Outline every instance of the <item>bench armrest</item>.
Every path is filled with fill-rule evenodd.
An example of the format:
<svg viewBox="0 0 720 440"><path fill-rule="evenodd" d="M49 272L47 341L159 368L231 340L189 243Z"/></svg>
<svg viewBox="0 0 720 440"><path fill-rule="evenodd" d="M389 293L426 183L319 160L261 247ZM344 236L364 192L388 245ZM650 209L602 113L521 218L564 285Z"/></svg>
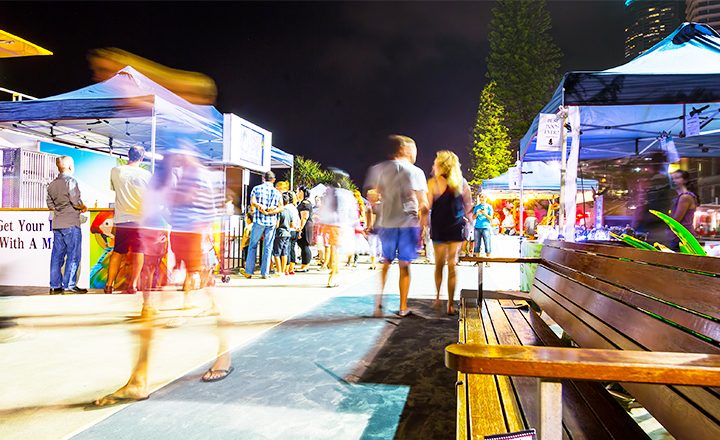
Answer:
<svg viewBox="0 0 720 440"><path fill-rule="evenodd" d="M446 347L445 354L445 365L449 368L463 373L476 374L491 374L579 380L665 384L699 386L720 386L720 355L707 354L595 349L552 347L470 344L453 344Z"/></svg>
<svg viewBox="0 0 720 440"><path fill-rule="evenodd" d="M465 262L471 262L482 263L486 262L491 263L541 263L542 258L534 257L517 257L513 258L493 257L466 257L460 257L459 260Z"/></svg>

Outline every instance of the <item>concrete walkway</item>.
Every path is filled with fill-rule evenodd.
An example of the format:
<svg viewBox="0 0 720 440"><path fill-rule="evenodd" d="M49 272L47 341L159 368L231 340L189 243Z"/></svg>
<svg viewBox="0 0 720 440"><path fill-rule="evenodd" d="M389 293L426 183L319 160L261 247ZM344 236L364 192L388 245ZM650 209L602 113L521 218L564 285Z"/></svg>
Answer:
<svg viewBox="0 0 720 440"><path fill-rule="evenodd" d="M17 337L0 344L4 377L0 385L0 438L7 439L115 438L184 438L177 432L154 436L150 432L129 431L125 437L117 428L134 420L157 421L182 427L182 417L171 417L178 402L173 396L182 395L182 405L188 405L187 395L198 397L190 400L192 413L203 414L218 408L218 416L227 415L211 397L216 387L237 388L237 396L248 396L232 403L248 421L269 426L268 430L243 431L247 425L229 423L222 438L316 438L311 431L285 431L286 435L278 437L273 411L266 398L281 399L284 391L290 396L313 389L329 380L335 381L353 369L381 338L381 321L366 318L372 311L372 299L378 288L378 273L361 264L357 269L342 271L340 289L325 289L326 275L316 272L266 280L235 279L215 289L237 371L225 381L214 384L199 383L199 377L216 355L215 317L203 316L209 305L206 295L199 293L192 298L198 308L188 311L179 310L182 296L174 291L158 295L162 310L154 322L156 330L151 352L149 378L153 392L175 382L150 397L149 401L108 408L96 409L89 405L93 400L115 390L126 382L137 355L136 333L141 299L136 295L0 296L0 315L18 317ZM403 388L383 389L386 405L359 412L324 404L325 397L311 399L320 415L317 421L325 426L337 426L342 438L360 438L375 410L382 410L391 415L403 410ZM287 380L290 369L285 368L292 356L284 360L282 353L302 344L303 330L294 322L324 322L324 331L337 339L326 339L327 347L306 346L314 351L308 359L317 359L317 351L326 351L327 357L324 368L298 381ZM413 265L412 298L434 298L433 265ZM517 267L501 266L487 271L487 289L509 289L517 286ZM308 420L305 406L288 404L284 417L291 427ZM475 268L460 267L458 289L476 287ZM255 377L263 368L284 378L274 383L280 388L261 397L269 381ZM273 362L254 365L251 354L259 348L278 350ZM390 308L397 307L397 266L393 266L387 290ZM357 341L339 354L332 350L351 339ZM377 425L378 433L387 433L390 428ZM293 325L276 327L294 317Z"/></svg>

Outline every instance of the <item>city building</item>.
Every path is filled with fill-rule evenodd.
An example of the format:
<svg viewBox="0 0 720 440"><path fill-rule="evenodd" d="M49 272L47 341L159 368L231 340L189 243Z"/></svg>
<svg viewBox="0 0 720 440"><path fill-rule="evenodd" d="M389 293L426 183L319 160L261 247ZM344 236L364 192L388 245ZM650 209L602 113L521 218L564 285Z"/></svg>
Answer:
<svg viewBox="0 0 720 440"><path fill-rule="evenodd" d="M703 23L708 24L716 30L720 29L720 0L686 0L686 13L687 21Z"/></svg>
<svg viewBox="0 0 720 440"><path fill-rule="evenodd" d="M625 59L631 59L636 57L660 41L679 26L684 20L684 2L675 0L626 0L625 5L627 16L627 24L625 30ZM704 3L703 0L697 3Z"/></svg>

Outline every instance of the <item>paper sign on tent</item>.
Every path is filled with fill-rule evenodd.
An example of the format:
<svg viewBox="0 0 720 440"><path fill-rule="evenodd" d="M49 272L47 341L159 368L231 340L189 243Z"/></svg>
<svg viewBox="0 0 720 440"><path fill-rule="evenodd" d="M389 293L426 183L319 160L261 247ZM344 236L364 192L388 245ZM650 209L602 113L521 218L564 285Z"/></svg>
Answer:
<svg viewBox="0 0 720 440"><path fill-rule="evenodd" d="M700 122L699 115L700 114L696 113L686 119L685 132L686 137L698 136L700 133Z"/></svg>
<svg viewBox="0 0 720 440"><path fill-rule="evenodd" d="M541 112L539 119L538 133L537 137L536 150L543 151L559 151L561 147L562 139L561 133L562 129L562 119L558 118L556 114L542 114Z"/></svg>

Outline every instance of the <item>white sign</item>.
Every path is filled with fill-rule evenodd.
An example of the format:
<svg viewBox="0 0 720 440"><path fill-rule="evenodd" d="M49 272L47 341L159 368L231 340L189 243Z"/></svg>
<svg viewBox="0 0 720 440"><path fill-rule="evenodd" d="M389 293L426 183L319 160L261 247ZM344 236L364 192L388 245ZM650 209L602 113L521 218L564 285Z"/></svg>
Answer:
<svg viewBox="0 0 720 440"><path fill-rule="evenodd" d="M43 210L14 210L0 210L0 285L9 286L32 286L49 287L50 275L50 265L53 235L49 218L49 211ZM82 253L79 271L78 287L89 287L89 262L90 240L89 221L81 224L82 236Z"/></svg>
<svg viewBox="0 0 720 440"><path fill-rule="evenodd" d="M558 118L555 114L541 114L539 116L539 121L536 150L543 151L558 151L561 149L562 133L562 118Z"/></svg>
<svg viewBox="0 0 720 440"><path fill-rule="evenodd" d="M685 132L685 136L688 137L696 136L700 134L700 123L699 114L696 113L688 118L686 120Z"/></svg>
<svg viewBox="0 0 720 440"><path fill-rule="evenodd" d="M223 163L238 165L250 170L258 172L265 172L270 170L271 164L271 155L272 133L233 114L224 114L223 142Z"/></svg>
<svg viewBox="0 0 720 440"><path fill-rule="evenodd" d="M520 190L520 181L521 175L520 168L516 166L517 167L510 167L508 170L508 185L509 189L514 190Z"/></svg>

